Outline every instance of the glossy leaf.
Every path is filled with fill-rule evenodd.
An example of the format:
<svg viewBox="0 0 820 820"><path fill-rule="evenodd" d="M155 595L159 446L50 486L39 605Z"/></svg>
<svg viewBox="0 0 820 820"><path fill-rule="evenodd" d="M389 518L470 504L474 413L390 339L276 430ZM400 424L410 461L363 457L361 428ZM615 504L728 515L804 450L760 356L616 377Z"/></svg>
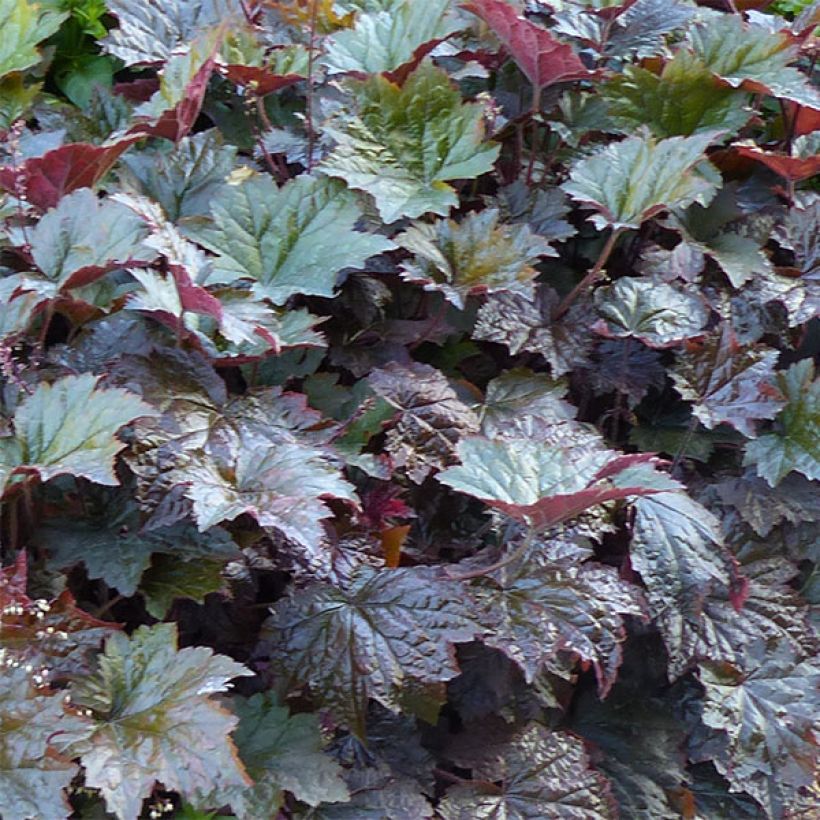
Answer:
<svg viewBox="0 0 820 820"><path fill-rule="evenodd" d="M249 782L229 734L238 721L208 696L225 690L230 679L251 674L246 667L202 647L177 649L177 633L175 624L157 624L152 627L141 626L129 637L121 633L109 639L94 674L73 681L71 689L72 703L91 712L79 726L58 736L54 742L60 749L82 760L87 785L101 790L108 810L123 820L139 815L143 799L151 793L156 780L188 797L219 787L241 786Z"/></svg>
<svg viewBox="0 0 820 820"><path fill-rule="evenodd" d="M426 290L438 290L455 306L463 309L468 295L479 293L493 293L501 291L519 292L526 296L532 296L532 281L539 273L533 266L541 256L552 256L555 252L545 240L531 233L526 225L500 225L498 211L489 209L476 214L470 214L461 221L440 220L435 223L417 223L396 238L397 244L414 254L413 259L402 266L402 275L408 282L423 284Z"/></svg>
<svg viewBox="0 0 820 820"><path fill-rule="evenodd" d="M269 178L257 176L240 185L229 187L212 207L213 224L195 236L218 254L210 281L221 283L244 279L252 280L255 293L281 305L294 294L333 296L337 273L345 267L361 268L369 257L393 248L393 244L383 236L355 231L354 226L363 214L354 197L340 182L302 175L279 190Z"/></svg>
<svg viewBox="0 0 820 820"><path fill-rule="evenodd" d="M55 9L43 8L26 0L0 0L0 30L4 31L2 44L0 48L0 77L32 67L41 59L37 46L57 30L68 15Z"/></svg>
<svg viewBox="0 0 820 820"><path fill-rule="evenodd" d="M266 630L273 649L272 659L291 682L306 684L315 698L360 734L363 730L367 699L371 697L393 711L399 708L403 682L440 683L458 675L452 644L470 641L479 628L472 619L471 608L458 584L438 579L435 572L424 568L375 571L363 566L355 571L346 589L318 583L277 606Z"/></svg>
<svg viewBox="0 0 820 820"><path fill-rule="evenodd" d="M706 204L715 193L714 183L700 173L697 167L704 159L703 153L715 136L713 131L686 137L673 137L656 141L652 136L635 136L618 143L612 143L588 157L575 163L570 172L570 180L561 186L571 197L596 211L590 218L598 228L638 228L642 222L669 208L682 208L694 202Z"/></svg>
<svg viewBox="0 0 820 820"><path fill-rule="evenodd" d="M373 196L382 219L388 224L402 217L416 217L429 212L446 215L457 202L456 194L447 181L474 178L491 170L500 148L485 141L481 105L464 102L446 74L428 62L423 62L408 78L401 88L380 76L373 77L356 87L356 110L343 120L329 125L325 130L337 141L337 146L319 167L324 173L341 178L352 188L365 191Z"/></svg>

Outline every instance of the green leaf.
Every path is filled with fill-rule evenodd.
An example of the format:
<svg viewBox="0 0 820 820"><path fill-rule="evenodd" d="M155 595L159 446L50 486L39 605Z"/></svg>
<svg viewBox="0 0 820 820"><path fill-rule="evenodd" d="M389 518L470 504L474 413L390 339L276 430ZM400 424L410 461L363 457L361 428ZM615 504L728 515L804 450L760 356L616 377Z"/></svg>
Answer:
<svg viewBox="0 0 820 820"><path fill-rule="evenodd" d="M483 108L479 104L463 104L459 91L453 87L447 74L427 61L421 64L400 88L379 75L354 85L356 110L328 124L324 129L337 141L337 146L319 167L326 174L344 179L352 188L366 191L373 196L382 219L388 224L402 217L416 217L429 212L445 215L459 202L455 192L446 182L455 179L471 179L491 170L500 146L484 142Z"/></svg>
<svg viewBox="0 0 820 820"><path fill-rule="evenodd" d="M593 666L597 677L600 696L605 697L616 678L621 659L621 646L626 636L622 615L644 616L644 611L637 588L619 579L613 568L587 563L579 566L570 560L545 560L542 566L513 574L515 578L501 578L497 583L474 586L472 591L482 607L482 616L489 630L482 642L502 651L522 668L530 684L548 661L562 652L568 652Z"/></svg>
<svg viewBox="0 0 820 820"><path fill-rule="evenodd" d="M621 455L606 449L598 436L585 430L583 425L556 424L548 439L514 437L489 439L477 436L463 439L457 447L461 465L444 470L438 477L442 483L481 500L530 526L543 528L574 517L590 507L612 500L678 488L678 484L663 473L656 472L652 457Z"/></svg>
<svg viewBox="0 0 820 820"><path fill-rule="evenodd" d="M390 10L362 14L357 17L354 27L337 32L329 38L324 61L332 73L347 72L362 74L373 74L394 71L418 58L418 50L423 48L422 54L463 26L452 15L452 5L449 0L429 0L422 4L408 0L394 4Z"/></svg>
<svg viewBox="0 0 820 820"><path fill-rule="evenodd" d="M338 272L346 267L361 268L369 257L394 248L393 243L379 235L355 231L354 226L363 215L355 196L337 181L302 175L278 189L270 176L253 176L240 185L229 185L212 206L212 226L196 232L194 238L218 254L209 282L229 283L241 278L253 281L255 293L281 305L296 293L332 297Z"/></svg>
<svg viewBox="0 0 820 820"><path fill-rule="evenodd" d="M62 198L56 207L45 214L30 233L31 255L36 265L57 290L87 284L112 269L139 262L151 262L157 253L141 244L149 234L144 224L131 210L116 202L101 200L88 188L83 188Z"/></svg>
<svg viewBox="0 0 820 820"><path fill-rule="evenodd" d="M693 28L690 33L691 45L695 55L713 74L733 88L740 88L757 93L772 94L816 109L820 107L820 95L809 83L807 77L789 64L797 60L798 48L790 34L784 31L772 32L761 26L744 24L741 16L725 14L715 17L706 24Z"/></svg>
<svg viewBox="0 0 820 820"><path fill-rule="evenodd" d="M9 473L19 468L36 473L44 482L63 473L83 477L100 484L115 485L119 483L113 469L115 456L126 446L115 437L119 429L137 418L156 415L155 410L130 392L119 389L97 389L97 377L90 374L79 376L66 376L50 384L43 382L18 407L14 417L15 438L3 439L0 471L7 482Z"/></svg>
<svg viewBox="0 0 820 820"><path fill-rule="evenodd" d="M760 653L759 661L743 670L724 664L702 664L699 677L705 689L702 719L706 725L723 732L728 738L728 758L717 757L714 763L735 788L749 792L765 807L770 816L783 816L785 809L797 795L798 787L811 785L814 781L815 749L811 741L812 732L816 727L817 704L814 695L820 685L820 671L813 659L798 661L788 644L782 643L772 651Z"/></svg>
<svg viewBox="0 0 820 820"><path fill-rule="evenodd" d="M671 374L676 389L685 400L694 402L693 414L710 431L721 423L729 424L749 438L755 438L755 421L763 419L771 419L782 409L784 402L771 385L774 377L774 370L779 354L776 350L759 346L740 347L729 326L725 324L720 333L711 335L700 344L691 346L680 354Z"/></svg>
<svg viewBox="0 0 820 820"><path fill-rule="evenodd" d="M146 609L151 616L159 620L166 618L173 604L177 599L184 598L202 604L208 594L221 591L225 586L223 572L225 561L202 559L195 561L185 561L176 556L167 554L157 554L151 561L151 566L145 571L140 582L140 590L145 600Z"/></svg>
<svg viewBox="0 0 820 820"><path fill-rule="evenodd" d="M122 820L139 816L143 799L151 794L156 780L187 798L222 787L241 786L249 783L229 734L238 721L208 696L226 690L231 679L252 674L247 668L202 646L177 650L177 625L160 623L152 627L140 626L130 637L119 632L107 641L94 674L73 680L70 692L73 704L92 711L79 728L59 734L53 742L66 753L80 758L85 770L85 785L102 790L108 810Z"/></svg>
<svg viewBox="0 0 820 820"><path fill-rule="evenodd" d="M602 820L616 816L609 785L603 776L590 769L588 756L581 741L566 733L551 732L543 726L534 724L508 743L479 753L483 760L473 768L474 777L483 782L450 787L438 810L443 820L493 820L500 817L515 820L540 817L558 817L570 820Z"/></svg>
<svg viewBox="0 0 820 820"><path fill-rule="evenodd" d="M715 183L702 174L697 166L704 161L704 151L715 138L715 131L686 136L657 140L648 135L634 136L620 142L611 143L572 166L569 181L561 186L571 197L597 211L589 218L599 228L638 228L641 223L670 208L681 208L695 202L706 205L715 193Z"/></svg>
<svg viewBox="0 0 820 820"><path fill-rule="evenodd" d="M55 818L68 816L70 810L65 790L78 772L78 767L69 759L55 754L49 743L52 735L76 728L76 718L64 712L61 694L34 689L31 673L21 666L11 667L5 664L0 679L0 816L12 818ZM0 650L0 660L5 658Z"/></svg>
<svg viewBox="0 0 820 820"><path fill-rule="evenodd" d="M634 337L650 347L661 348L674 345L684 340L700 335L708 321L710 313L708 308L700 295L668 284L657 279L625 277L616 281L613 285L600 288L595 292L595 304L598 314L602 317L595 327L597 331L609 337L622 338Z"/></svg>
<svg viewBox="0 0 820 820"><path fill-rule="evenodd" d="M397 712L401 705L402 691L408 680L423 683L441 683L458 675L452 644L471 641L479 628L474 622L461 585L438 578L435 570L425 568L378 570L365 566L355 569L348 587L342 588L317 583L276 605L265 634L272 646L272 661L290 681L306 684L315 698L362 736L368 697Z"/></svg>
<svg viewBox="0 0 820 820"><path fill-rule="evenodd" d="M815 379L815 368L811 359L802 359L778 374L775 382L787 403L775 421L775 431L762 436L747 445L743 465L754 465L758 474L774 487L792 470L798 471L811 480L820 480L820 379Z"/></svg>
<svg viewBox="0 0 820 820"><path fill-rule="evenodd" d="M0 0L0 30L4 33L0 45L0 77L14 72L26 70L40 61L40 55L36 45L56 32L68 15L54 10L43 10L37 3L26 0Z"/></svg>
<svg viewBox="0 0 820 820"><path fill-rule="evenodd" d="M425 290L442 292L447 300L460 309L464 309L467 296L472 294L511 291L531 298L533 291L532 281L539 273L533 266L541 256L552 256L556 253L546 240L532 233L526 225L499 225L499 212L491 208L466 216L460 223L453 220L439 220L434 223L417 223L395 238L397 243L415 256L402 265L402 278L412 283L423 284Z"/></svg>
<svg viewBox="0 0 820 820"><path fill-rule="evenodd" d="M642 125L647 125L656 137L690 136L696 134L715 131L736 133L751 117L748 95L720 85L702 63L688 52L679 50L663 67L659 75L635 65L626 65L622 73L615 75L600 91L608 105L609 116L628 135Z"/></svg>
<svg viewBox="0 0 820 820"><path fill-rule="evenodd" d="M290 714L287 708L279 705L271 693L260 693L248 698L235 697L231 701L231 707L240 720L233 736L241 759L254 782L253 786L221 792L210 804L229 803L240 820L255 820L262 817L273 817L284 803L284 792L289 792L299 801L314 806L324 803L346 803L350 798L339 764L322 750L323 740L318 717L314 714Z"/></svg>

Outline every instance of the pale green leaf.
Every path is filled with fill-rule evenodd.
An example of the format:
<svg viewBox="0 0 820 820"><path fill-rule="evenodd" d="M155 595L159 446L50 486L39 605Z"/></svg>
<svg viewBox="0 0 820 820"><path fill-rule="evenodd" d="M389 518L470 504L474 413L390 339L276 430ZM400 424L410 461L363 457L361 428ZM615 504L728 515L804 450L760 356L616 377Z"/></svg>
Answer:
<svg viewBox="0 0 820 820"><path fill-rule="evenodd" d="M27 69L39 62L41 56L36 46L55 32L68 15L63 12L42 8L39 4L30 0L0 0L0 30L2 34L0 41L0 77L10 73Z"/></svg>

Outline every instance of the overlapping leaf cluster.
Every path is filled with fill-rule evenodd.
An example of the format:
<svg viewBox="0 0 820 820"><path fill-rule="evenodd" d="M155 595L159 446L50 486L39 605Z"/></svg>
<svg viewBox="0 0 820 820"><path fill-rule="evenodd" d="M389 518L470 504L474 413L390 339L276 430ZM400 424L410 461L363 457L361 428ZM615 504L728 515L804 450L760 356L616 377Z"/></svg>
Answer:
<svg viewBox="0 0 820 820"><path fill-rule="evenodd" d="M700 3L693 0L149 0L0 0L0 818L421 818L810 817L816 811L818 532L820 517L820 257L818 4Z"/></svg>

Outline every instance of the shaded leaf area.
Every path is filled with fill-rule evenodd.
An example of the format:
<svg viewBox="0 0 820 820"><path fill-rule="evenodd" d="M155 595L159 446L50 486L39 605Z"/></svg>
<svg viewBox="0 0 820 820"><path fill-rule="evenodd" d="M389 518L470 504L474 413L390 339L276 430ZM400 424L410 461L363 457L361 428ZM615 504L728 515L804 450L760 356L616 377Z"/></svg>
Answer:
<svg viewBox="0 0 820 820"><path fill-rule="evenodd" d="M416 217L429 212L445 215L458 200L453 188L447 184L450 180L476 177L490 170L500 148L485 141L481 106L464 102L446 74L426 60L410 76L401 88L378 75L356 86L354 109L345 117L327 126L325 130L338 144L320 166L325 173L343 179L350 187L372 194L384 223L390 223L401 217Z"/></svg>
<svg viewBox="0 0 820 820"><path fill-rule="evenodd" d="M81 758L88 786L100 789L109 811L122 819L139 815L143 799L150 794L157 779L188 797L216 785L228 787L249 782L229 735L238 721L208 696L226 690L226 684L234 678L251 674L244 666L202 647L177 649L177 630L175 624L158 624L152 627L143 626L129 637L119 633L108 639L95 672L73 680L70 692L73 704L84 710L81 721L55 738L55 744L73 757Z"/></svg>

